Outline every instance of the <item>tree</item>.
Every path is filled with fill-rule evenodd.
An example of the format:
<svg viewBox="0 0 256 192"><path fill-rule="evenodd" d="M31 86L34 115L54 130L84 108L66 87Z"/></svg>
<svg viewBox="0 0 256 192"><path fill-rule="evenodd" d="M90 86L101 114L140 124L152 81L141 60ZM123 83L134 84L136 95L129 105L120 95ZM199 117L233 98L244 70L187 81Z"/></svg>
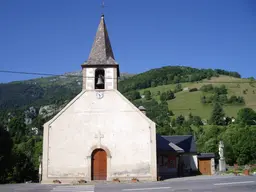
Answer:
<svg viewBox="0 0 256 192"><path fill-rule="evenodd" d="M227 160L227 163L234 164L232 163L237 163L241 165L244 165L251 162L253 160L255 160L256 155L255 151L256 145L255 139L256 141L256 126L252 126L236 125L233 124L228 126L223 134L221 134L221 137L225 144L225 156Z"/></svg>
<svg viewBox="0 0 256 192"><path fill-rule="evenodd" d="M238 96L233 95L228 99L228 103L235 104L244 104L244 98L240 96L236 97Z"/></svg>
<svg viewBox="0 0 256 192"><path fill-rule="evenodd" d="M12 145L12 141L10 136L8 132L8 131L5 130L3 125L0 124L0 183L6 183L6 181L9 169L10 169L11 163L10 165L11 157Z"/></svg>
<svg viewBox="0 0 256 192"><path fill-rule="evenodd" d="M233 95L228 99L228 103L236 103L237 99L238 98L234 95Z"/></svg>
<svg viewBox="0 0 256 192"><path fill-rule="evenodd" d="M149 90L145 90L147 91L144 91L145 98L146 100L150 100L151 98L151 92Z"/></svg>
<svg viewBox="0 0 256 192"><path fill-rule="evenodd" d="M31 180L36 180L37 178L37 172L33 164L33 160L29 158L26 154L26 149L23 149L24 145L25 144L21 144L21 146L16 146L13 151L12 164L13 164L12 169L12 170L9 174L9 182L13 182L18 183Z"/></svg>
<svg viewBox="0 0 256 192"><path fill-rule="evenodd" d="M238 96L237 98L237 102L240 104L244 104L245 102L244 98L242 96Z"/></svg>
<svg viewBox="0 0 256 192"><path fill-rule="evenodd" d="M192 119L192 123L191 124L196 126L200 126L204 124L203 123L201 119L201 117L197 116L193 116Z"/></svg>
<svg viewBox="0 0 256 192"><path fill-rule="evenodd" d="M218 87L215 87L215 89L216 93L220 95L221 94L227 94L227 87L226 89L225 85L221 85L218 89Z"/></svg>
<svg viewBox="0 0 256 192"><path fill-rule="evenodd" d="M199 89L204 92L209 92L213 90L213 85L211 84L207 84L209 85L204 85Z"/></svg>
<svg viewBox="0 0 256 192"><path fill-rule="evenodd" d="M214 102L213 109L211 115L211 116L210 120L211 124L216 125L223 125L225 124L224 120L225 114L223 109L221 105L219 104L221 103L216 102L215 104Z"/></svg>
<svg viewBox="0 0 256 192"><path fill-rule="evenodd" d="M203 133L198 135L197 145L199 149L200 152L214 152L216 155L218 152L218 148L219 136L222 132L224 129L223 130L221 126L212 125L208 125L210 126L205 126L203 129Z"/></svg>
<svg viewBox="0 0 256 192"><path fill-rule="evenodd" d="M24 122L23 116L19 116L17 117L13 117L15 118L11 119L8 125L10 136L15 138L15 142L17 143L22 141L23 137L28 133L26 127L25 123Z"/></svg>
<svg viewBox="0 0 256 192"><path fill-rule="evenodd" d="M175 98L175 97L174 93L170 90L166 92L167 100L171 100Z"/></svg>
<svg viewBox="0 0 256 192"><path fill-rule="evenodd" d="M168 92L163 92L160 96L160 100L163 101L174 99L175 97L174 93L170 90L166 91Z"/></svg>
<svg viewBox="0 0 256 192"><path fill-rule="evenodd" d="M237 122L245 125L256 125L256 113L253 109L249 108L242 108L244 109L240 109L238 112L237 117Z"/></svg>
<svg viewBox="0 0 256 192"><path fill-rule="evenodd" d="M220 103L225 104L228 100L227 95L226 94L223 94L219 95L218 99Z"/></svg>
<svg viewBox="0 0 256 192"><path fill-rule="evenodd" d="M176 118L174 117L172 117L171 121L171 125L172 127L176 127Z"/></svg>
<svg viewBox="0 0 256 192"><path fill-rule="evenodd" d="M46 124L47 120L40 115L39 115L33 120L32 125L31 127L35 127L38 128L38 135L43 135L43 126L45 122Z"/></svg>
<svg viewBox="0 0 256 192"><path fill-rule="evenodd" d="M189 79L190 82L193 82L198 80L198 78L196 74L192 74Z"/></svg>
<svg viewBox="0 0 256 192"><path fill-rule="evenodd" d="M170 115L168 116L174 116L174 114L172 110L169 110L168 114Z"/></svg>
<svg viewBox="0 0 256 192"><path fill-rule="evenodd" d="M175 82L173 83L180 83L180 77L179 76L175 76L173 81Z"/></svg>
<svg viewBox="0 0 256 192"><path fill-rule="evenodd" d="M166 101L167 99L167 94L168 93L164 92L160 95L160 100L162 101Z"/></svg>
<svg viewBox="0 0 256 192"><path fill-rule="evenodd" d="M179 115L176 119L176 125L181 126L185 120L184 116L183 115Z"/></svg>
<svg viewBox="0 0 256 192"><path fill-rule="evenodd" d="M206 96L202 96L201 99L201 101L203 104L207 103L207 100Z"/></svg>
<svg viewBox="0 0 256 192"><path fill-rule="evenodd" d="M176 85L174 92L177 92L175 93L182 91L182 85L179 83L177 84Z"/></svg>
<svg viewBox="0 0 256 192"><path fill-rule="evenodd" d="M151 81L151 87L156 87L156 85L155 81Z"/></svg>
<svg viewBox="0 0 256 192"><path fill-rule="evenodd" d="M190 126L188 125L184 125L176 129L175 130L175 134L180 135L191 135L193 131L192 130Z"/></svg>
<svg viewBox="0 0 256 192"><path fill-rule="evenodd" d="M142 98L141 97L139 92L137 91L131 91L126 93L125 92L124 96L131 101L134 100Z"/></svg>

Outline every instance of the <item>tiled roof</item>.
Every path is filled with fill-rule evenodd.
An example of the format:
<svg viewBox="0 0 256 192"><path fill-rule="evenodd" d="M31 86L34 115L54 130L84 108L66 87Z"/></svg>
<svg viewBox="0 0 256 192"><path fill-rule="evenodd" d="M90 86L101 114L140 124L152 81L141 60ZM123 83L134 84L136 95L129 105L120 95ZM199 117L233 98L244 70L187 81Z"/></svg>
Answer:
<svg viewBox="0 0 256 192"><path fill-rule="evenodd" d="M108 34L107 29L104 18L104 16L102 16L100 22L92 48L88 59L84 64L85 65L118 65L114 58L114 56L110 41Z"/></svg>

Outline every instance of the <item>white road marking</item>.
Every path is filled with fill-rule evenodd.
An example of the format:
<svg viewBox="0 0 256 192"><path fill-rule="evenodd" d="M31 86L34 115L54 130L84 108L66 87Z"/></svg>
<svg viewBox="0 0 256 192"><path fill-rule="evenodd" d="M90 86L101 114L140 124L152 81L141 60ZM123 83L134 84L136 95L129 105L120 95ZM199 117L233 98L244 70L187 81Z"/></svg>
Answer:
<svg viewBox="0 0 256 192"><path fill-rule="evenodd" d="M155 190L169 189L172 187L158 187L156 188L138 188L126 189L121 190L123 191L140 191Z"/></svg>
<svg viewBox="0 0 256 192"><path fill-rule="evenodd" d="M253 183L256 181L245 181L241 182L236 182L222 183L217 183L213 185L229 185L242 184Z"/></svg>
<svg viewBox="0 0 256 192"><path fill-rule="evenodd" d="M57 186L50 191L53 192L94 192L94 186L92 185L87 185L83 186L83 185L81 186Z"/></svg>

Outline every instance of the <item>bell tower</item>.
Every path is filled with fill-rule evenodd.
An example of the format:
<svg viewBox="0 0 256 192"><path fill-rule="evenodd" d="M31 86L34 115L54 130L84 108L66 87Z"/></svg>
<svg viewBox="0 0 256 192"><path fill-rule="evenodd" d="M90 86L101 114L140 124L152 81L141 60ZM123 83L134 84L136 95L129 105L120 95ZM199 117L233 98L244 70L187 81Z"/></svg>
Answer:
<svg viewBox="0 0 256 192"><path fill-rule="evenodd" d="M83 83L83 90L97 90L101 89L106 90L117 89L118 85L118 77L120 76L119 67L118 63L115 61L113 52L108 34L105 22L104 15L102 15L101 18L93 45L87 61L82 65Z"/></svg>

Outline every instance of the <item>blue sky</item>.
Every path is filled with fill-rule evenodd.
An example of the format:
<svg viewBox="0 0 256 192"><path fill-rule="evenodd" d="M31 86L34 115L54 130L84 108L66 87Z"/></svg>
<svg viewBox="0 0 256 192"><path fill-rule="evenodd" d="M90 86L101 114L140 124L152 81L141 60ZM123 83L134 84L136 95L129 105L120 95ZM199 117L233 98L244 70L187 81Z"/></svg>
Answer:
<svg viewBox="0 0 256 192"><path fill-rule="evenodd" d="M180 65L201 68L219 68L239 72L244 77L256 76L256 0L105 0L105 18L116 59L119 63L122 72L139 73L150 69L168 65ZM101 0L0 0L0 70L9 70L60 74L81 70L80 66L87 58L95 36L101 13ZM0 82L5 82L33 78L37 76L0 73Z"/></svg>

